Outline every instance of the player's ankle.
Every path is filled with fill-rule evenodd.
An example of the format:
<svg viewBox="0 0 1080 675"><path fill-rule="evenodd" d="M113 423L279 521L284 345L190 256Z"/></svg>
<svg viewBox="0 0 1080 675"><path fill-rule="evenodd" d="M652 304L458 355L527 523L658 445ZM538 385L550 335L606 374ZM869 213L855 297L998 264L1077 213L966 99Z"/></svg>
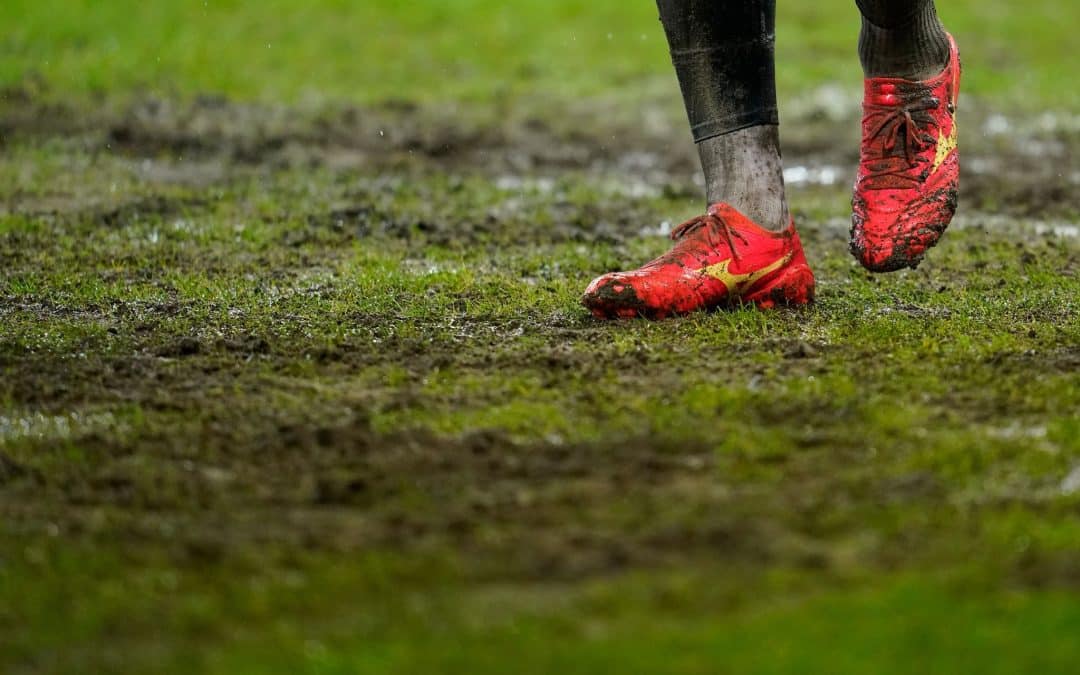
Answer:
<svg viewBox="0 0 1080 675"><path fill-rule="evenodd" d="M784 190L782 166L779 149L778 129L776 125L761 125L739 130L699 142L698 147L706 182L706 197L709 204L721 202L728 203L765 229L779 231L786 229L790 222Z"/></svg>

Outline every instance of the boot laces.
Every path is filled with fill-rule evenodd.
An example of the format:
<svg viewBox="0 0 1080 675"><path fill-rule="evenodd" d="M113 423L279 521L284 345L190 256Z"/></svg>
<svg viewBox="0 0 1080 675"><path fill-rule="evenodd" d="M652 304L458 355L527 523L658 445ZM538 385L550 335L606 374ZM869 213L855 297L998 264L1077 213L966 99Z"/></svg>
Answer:
<svg viewBox="0 0 1080 675"><path fill-rule="evenodd" d="M711 212L707 213L689 220L676 227L671 233L671 239L677 241L687 236L693 232L703 227L708 227L706 234L711 245L715 247L717 243L715 238L718 236L722 238L722 242L731 252L733 257L738 260L740 256L735 245L735 239L740 240L744 246L749 244L748 240L739 232L730 226L721 215Z"/></svg>
<svg viewBox="0 0 1080 675"><path fill-rule="evenodd" d="M866 102L867 125L863 143L864 151L863 161L871 163L869 171L861 184L868 189L881 189L917 187L922 181L910 171L924 160L917 157L935 141L930 130L940 126L931 113L941 102L925 90L905 93L898 92L899 104Z"/></svg>

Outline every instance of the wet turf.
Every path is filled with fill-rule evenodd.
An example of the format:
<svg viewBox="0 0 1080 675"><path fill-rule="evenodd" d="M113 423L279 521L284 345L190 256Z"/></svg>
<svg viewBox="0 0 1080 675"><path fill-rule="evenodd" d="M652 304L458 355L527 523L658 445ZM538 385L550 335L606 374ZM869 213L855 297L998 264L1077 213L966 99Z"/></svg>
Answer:
<svg viewBox="0 0 1080 675"><path fill-rule="evenodd" d="M784 143L796 219L820 286L815 306L792 312L723 311L663 322L595 322L577 302L590 277L652 257L668 244L661 234L700 207L678 104L647 91L629 113L610 95L572 103L515 98L498 124L483 105L329 104L276 105L136 96L93 105L19 86L0 105L0 667L17 672L505 672L509 663L524 672L1064 672L1076 661L1080 626L1080 245L1073 159L1080 147L1075 114L1041 116L976 96L961 104L964 168L958 221L918 270L871 277L847 255L847 185L854 166L854 113L835 113L832 90L808 90L789 105Z"/></svg>

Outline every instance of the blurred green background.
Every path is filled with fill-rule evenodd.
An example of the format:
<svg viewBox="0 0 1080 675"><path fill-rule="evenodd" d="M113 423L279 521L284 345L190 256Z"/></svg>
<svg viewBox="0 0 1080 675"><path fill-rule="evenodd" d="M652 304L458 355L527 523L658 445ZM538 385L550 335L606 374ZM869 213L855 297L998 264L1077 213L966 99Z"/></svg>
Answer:
<svg viewBox="0 0 1080 675"><path fill-rule="evenodd" d="M565 0L499 2L492 0L416 0L408 2L361 0L265 0L256 5L238 0L143 1L137 0L6 0L0 8L0 87L38 78L48 84L51 95L59 98L122 94L144 90L181 95L209 93L279 102L333 99L357 101L475 99L524 92L573 96L631 92L651 78L670 78L670 67L655 7L651 0ZM965 91L1021 104L1076 105L1075 33L1080 17L1080 3L1051 0L942 0L938 9L948 28L958 37L966 65ZM805 3L781 0L778 9L778 78L782 97L832 80L857 87L859 75L854 47L860 21L853 0Z"/></svg>

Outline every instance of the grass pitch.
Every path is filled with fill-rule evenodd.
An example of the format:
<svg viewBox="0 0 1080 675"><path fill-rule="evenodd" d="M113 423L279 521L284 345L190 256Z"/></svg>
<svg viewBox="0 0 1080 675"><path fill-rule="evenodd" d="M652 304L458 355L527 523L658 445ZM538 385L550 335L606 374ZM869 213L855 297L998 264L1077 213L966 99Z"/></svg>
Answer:
<svg viewBox="0 0 1080 675"><path fill-rule="evenodd" d="M1079 11L1052 3L950 2L941 13L959 39L966 66L960 123L964 172L958 220L919 270L872 277L846 254L848 187L856 158L858 95L854 7L781 7L779 56L789 197L820 289L817 305L792 312L721 311L662 322L594 322L577 303L586 281L603 271L635 265L667 248L662 232L701 208L695 161L652 5L577 3L261 3L6 3L0 11L0 548L0 669L13 672L503 673L1067 672L1080 656L1080 304L1075 92L1061 56Z"/></svg>

